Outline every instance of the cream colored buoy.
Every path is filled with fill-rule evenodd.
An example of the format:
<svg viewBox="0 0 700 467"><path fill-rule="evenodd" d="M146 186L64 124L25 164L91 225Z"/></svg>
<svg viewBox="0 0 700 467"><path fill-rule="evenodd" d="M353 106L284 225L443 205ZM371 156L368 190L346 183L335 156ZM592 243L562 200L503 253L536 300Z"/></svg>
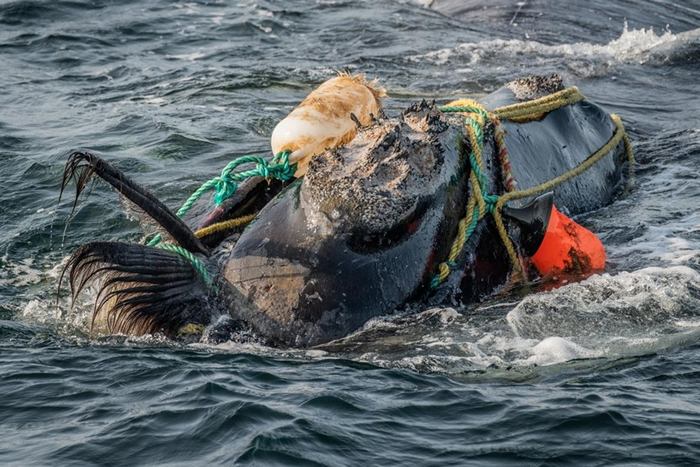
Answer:
<svg viewBox="0 0 700 467"><path fill-rule="evenodd" d="M367 82L364 75L351 76L343 73L323 83L309 95L284 119L275 128L271 137L273 155L285 150L292 151L289 160L298 164L295 176L299 177L305 174L311 157L324 151L350 142L356 135L357 125L351 117L352 113L362 125L370 124L373 116L377 117L381 111L380 99L386 95L383 89L375 87L376 81Z"/></svg>

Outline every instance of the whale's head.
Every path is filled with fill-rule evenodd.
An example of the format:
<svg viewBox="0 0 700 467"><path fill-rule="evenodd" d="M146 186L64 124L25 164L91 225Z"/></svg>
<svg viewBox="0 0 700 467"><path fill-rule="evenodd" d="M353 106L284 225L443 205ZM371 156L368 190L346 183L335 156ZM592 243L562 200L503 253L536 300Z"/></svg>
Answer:
<svg viewBox="0 0 700 467"><path fill-rule="evenodd" d="M462 134L461 125L452 123L431 104L423 102L412 106L397 119L385 119L360 129L352 143L317 155L310 163L306 176L289 187L263 209L243 234L225 263L224 275L232 290L232 313L264 335L272 337L287 345L309 346L347 335L373 316L389 312L423 292L456 229L457 213L462 212L466 179L461 148Z"/></svg>
<svg viewBox="0 0 700 467"><path fill-rule="evenodd" d="M362 129L351 144L327 151L312 160L301 188L301 197L307 205L305 209L310 222L318 224L319 229L338 235L350 234L360 242L363 235L385 237L388 233L414 221L427 202L448 182L450 177L458 168L459 158L451 157L441 135L450 128L439 112L425 102L408 109L399 120L384 120Z"/></svg>

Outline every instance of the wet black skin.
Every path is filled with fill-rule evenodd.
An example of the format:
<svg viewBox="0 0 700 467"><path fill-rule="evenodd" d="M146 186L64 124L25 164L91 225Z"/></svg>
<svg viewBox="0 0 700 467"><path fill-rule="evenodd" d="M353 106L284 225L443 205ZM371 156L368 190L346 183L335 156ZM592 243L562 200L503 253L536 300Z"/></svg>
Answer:
<svg viewBox="0 0 700 467"><path fill-rule="evenodd" d="M306 179L264 187L255 181L243 185L236 201L227 203L206 221L206 215L188 223L194 227L257 210L262 203L253 199L262 193L267 203L241 235L232 251L217 251L220 239L202 239L202 243L213 252L206 264L217 280L217 293L210 293L206 307L197 312L177 310L173 303L177 297L170 294L168 309L148 306L149 327L120 327L121 332L163 332L176 335L177 325L159 328L160 316L185 316L190 321L207 324L220 313L230 313L236 328L247 329L277 346L310 347L351 334L372 317L386 314L411 303L448 304L475 302L490 294L507 281L511 266L490 216L480 223L458 259L450 277L434 292L428 288L440 262L446 259L467 202L469 168L463 143L461 117L443 115L420 104L413 109L424 113L430 122L423 135L397 120L377 123L387 132L380 134L368 154L396 153L392 157L410 157L415 138L428 138L440 176L417 197L413 207L380 232L369 231L352 223L335 221L328 212L319 214L317 205L308 192ZM519 124L503 121L513 172L520 189L537 185L575 167L610 139L615 127L604 109L586 101L551 112L540 121ZM621 146L587 172L556 189L553 202L563 213L578 214L610 203L621 177L623 151ZM150 247L135 244L121 250L110 244L109 255L102 254L103 245L90 243L75 254L70 263L71 281L81 285L80 274L90 274L87 257L123 275L122 263L131 262ZM117 303L146 279L160 287L159 275L190 267L168 252L158 252L158 259L170 270L151 268L121 281L135 288L116 294ZM500 167L495 155L492 127L485 129L484 161L491 194L503 193ZM505 87L479 100L489 109L518 102L509 88ZM347 157L369 149L356 141L318 158ZM122 310L125 316L135 316L149 297L140 295L135 305ZM517 246L524 242L516 222L508 222L509 232ZM188 307L194 306L189 293ZM123 185L109 181L118 189Z"/></svg>
<svg viewBox="0 0 700 467"><path fill-rule="evenodd" d="M509 151L513 174L518 183L518 189L526 189L547 181L574 168L601 147L612 137L615 127L608 114L600 106L588 101L584 101L550 112L541 120L521 124L503 121L506 132L505 143ZM431 301L436 304L447 301L454 303L471 303L483 298L505 283L511 270L510 261L500 240L493 219L489 218L478 226L464 252L456 262L457 268L462 274L452 274ZM624 149L622 144L587 171L555 189L554 202L558 209L568 215L574 215L594 210L610 203L618 190L625 158ZM478 100L489 110L519 102L507 86ZM485 151L485 162L491 173L490 193L503 193L503 187L492 182L499 179L500 168L495 153L495 146L492 139ZM516 222L507 222L508 232L518 247L531 243L522 237Z"/></svg>
<svg viewBox="0 0 700 467"><path fill-rule="evenodd" d="M364 248L354 240L359 236L351 232L320 233L309 227L306 217L309 209L300 181L287 189L260 213L254 224L246 230L227 261L225 277L232 286L231 315L253 326L257 332L291 346L310 346L344 336L357 329L369 318L387 313L426 294L439 262L445 259L455 234L455 223L464 213L453 193L437 192L415 214L421 221L417 231L375 248ZM601 108L588 101L549 113L542 121L519 124L504 122L507 132L506 140L515 176L521 189L536 185L572 168L598 149L612 136L614 124ZM506 282L511 266L490 216L482 222L457 262L457 270L429 301L436 303L472 302L484 297ZM583 175L557 189L553 200L559 208L572 214L594 209L610 202L620 177L623 150L619 149ZM486 166L491 175L490 192L503 193L491 131L487 131ZM504 88L481 100L488 109L517 102L509 89ZM445 157L456 160L461 157L455 145L445 144ZM519 242L521 231L511 225L511 236ZM450 119L448 123L461 129L460 121ZM278 300L266 300L273 289ZM444 203L449 199L449 210ZM352 150L352 144L343 151Z"/></svg>

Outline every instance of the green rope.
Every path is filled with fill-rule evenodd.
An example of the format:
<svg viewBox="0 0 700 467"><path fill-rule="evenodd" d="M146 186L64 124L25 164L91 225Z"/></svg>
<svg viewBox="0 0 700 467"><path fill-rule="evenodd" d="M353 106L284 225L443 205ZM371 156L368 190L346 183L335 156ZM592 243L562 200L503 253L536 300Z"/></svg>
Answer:
<svg viewBox="0 0 700 467"><path fill-rule="evenodd" d="M242 156L232 161L222 170L221 175L206 182L188 198L176 214L180 218L184 216L200 197L213 188L216 188L215 205L218 206L235 193L240 181L257 176L262 176L266 178L274 178L287 181L293 178L297 165L289 163L290 150L285 150L276 154L271 163L262 157L254 156ZM247 163L257 163L256 168L251 170L236 173L232 173L237 167ZM161 242L162 238L161 234L157 234L152 240L147 243L148 246L156 246Z"/></svg>
<svg viewBox="0 0 700 467"><path fill-rule="evenodd" d="M477 209L475 209L472 214L472 218L465 232L464 238L465 243L471 236L476 229L479 221L479 213ZM431 291L436 289L444 279L444 278L439 271L432 279L430 285L430 289ZM452 268L457 267L456 261L449 259L445 262L445 265Z"/></svg>
<svg viewBox="0 0 700 467"><path fill-rule="evenodd" d="M488 194L487 187L488 181L482 169L482 155L484 143L484 127L490 120L488 113L482 108L470 106L442 106L439 110L446 112L477 114L481 122L470 116L465 116L465 124L472 129L474 138L471 142L471 149L468 159L476 180L476 186L471 187L473 191L478 190L485 205L485 212L492 213L499 197L495 195ZM445 279L450 267L456 267L455 259L462 246L458 248L453 245L448 259L440 265L439 272L431 279L430 289L434 290ZM471 237L483 215L475 206L471 205L466 217L471 217L463 235L462 245Z"/></svg>
<svg viewBox="0 0 700 467"><path fill-rule="evenodd" d="M200 197L213 188L217 191L214 198L216 207L220 205L227 199L234 194L238 186L238 182L257 176L261 176L267 179L272 178L286 181L292 179L296 171L297 163L290 164L289 159L292 151L285 150L276 154L270 162L260 156L242 156L232 161L222 170L221 175L206 182L188 198L176 214L180 218L184 216ZM162 240L162 234L158 234L146 244L156 247L175 252L192 262L195 267L203 276L207 285L211 285L211 277L198 259L191 253L182 247L166 244L160 244ZM233 173L239 166L248 163L256 163L255 169Z"/></svg>
<svg viewBox="0 0 700 467"><path fill-rule="evenodd" d="M582 101L585 97L574 87L536 100L495 109L491 114L475 101L465 99L457 101L447 106L440 107L440 111L479 115L478 119L465 114L465 125L468 131L471 150L468 158L472 169L470 177L472 185L472 197L468 204L466 216L459 223L458 232L447 260L439 264L439 271L431 281L430 288L434 289L446 279L464 245L476 229L477 224L487 212L493 215L498 232L505 246L514 268L514 272L521 274L522 270L519 258L505 228L500 211L507 201L527 198L550 190L587 170L609 153L622 141L629 160L631 178L633 173L634 159L632 148L621 121L617 115L609 115L616 128L609 141L577 166L563 174L529 189L511 191L500 196L487 194L488 179L483 172L482 152L483 148L483 130L489 122L498 123L498 119L531 118L543 112L547 112ZM500 161L505 174L509 163L506 158ZM502 146L499 150L505 150L504 143L496 138L496 144Z"/></svg>
<svg viewBox="0 0 700 467"><path fill-rule="evenodd" d="M166 244L161 244L156 247L164 250L173 252L178 254L192 263L196 270L200 273L208 287L212 287L212 279L208 272L204 267L202 263L190 252L184 248L176 245Z"/></svg>
<svg viewBox="0 0 700 467"><path fill-rule="evenodd" d="M221 205L224 201L235 193L239 182L255 176L261 176L267 179L272 178L286 181L292 179L296 171L297 163L289 164L290 150L285 150L276 154L271 163L262 157L256 156L242 156L232 161L222 170L221 175L206 182L190 196L177 213L178 217L182 217L203 194L213 188L217 189L214 200L216 206ZM236 168L247 163L256 163L255 169L233 173Z"/></svg>

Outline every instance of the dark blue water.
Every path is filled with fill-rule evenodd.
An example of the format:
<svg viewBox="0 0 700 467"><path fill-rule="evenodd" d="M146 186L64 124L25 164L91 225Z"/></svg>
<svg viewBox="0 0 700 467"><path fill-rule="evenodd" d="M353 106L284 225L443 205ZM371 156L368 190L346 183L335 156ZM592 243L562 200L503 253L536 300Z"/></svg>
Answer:
<svg viewBox="0 0 700 467"><path fill-rule="evenodd" d="M697 465L700 461L700 87L700 2L663 0L562 2L550 0L433 3L432 7L406 1L173 2L155 1L0 1L0 335L0 465L188 465L198 464L286 465ZM95 240L141 241L139 224L125 214L114 191L98 184L66 228L71 203L56 204L64 161L74 149L90 149L110 159L174 208L237 155L268 154L271 130L305 95L339 69L378 77L388 92L387 113L393 114L421 97L440 100L484 94L519 76L558 72L592 99L624 118L639 160L635 187L610 206L577 219L601 236L608 252L608 271L585 282L517 298L497 297L469 308L418 310L375 320L351 337L311 351L274 350L254 343L232 342L216 346L178 344L159 337L90 336L88 323L90 295L81 298L72 311L66 296L56 308L56 281L69 254L82 243Z"/></svg>

